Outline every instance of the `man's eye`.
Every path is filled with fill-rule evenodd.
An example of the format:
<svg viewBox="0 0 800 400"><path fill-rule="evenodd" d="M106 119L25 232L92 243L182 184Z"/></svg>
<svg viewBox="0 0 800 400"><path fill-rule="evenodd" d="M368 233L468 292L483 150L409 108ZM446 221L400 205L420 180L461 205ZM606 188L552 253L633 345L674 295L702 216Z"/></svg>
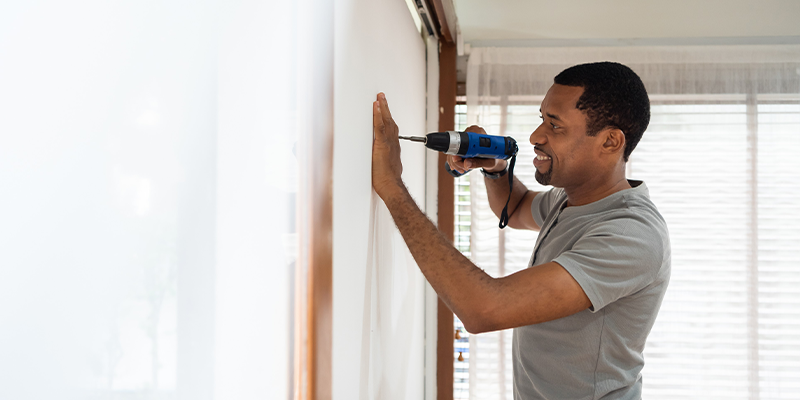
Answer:
<svg viewBox="0 0 800 400"><path fill-rule="evenodd" d="M553 128L556 129L556 128L560 128L560 126L556 125L551 122L552 123L550 123Z"/></svg>

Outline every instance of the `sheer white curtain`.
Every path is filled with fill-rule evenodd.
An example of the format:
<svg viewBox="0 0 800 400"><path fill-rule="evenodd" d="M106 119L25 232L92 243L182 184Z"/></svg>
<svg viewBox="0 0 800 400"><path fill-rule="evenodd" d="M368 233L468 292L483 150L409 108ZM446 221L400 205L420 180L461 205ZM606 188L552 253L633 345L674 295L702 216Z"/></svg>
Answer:
<svg viewBox="0 0 800 400"><path fill-rule="evenodd" d="M227 1L108 2L79 0L75 1L2 2L0 6L0 288L0 399L285 399L291 397L293 236L295 183L295 2Z"/></svg>
<svg viewBox="0 0 800 400"><path fill-rule="evenodd" d="M484 125L490 133L513 136L522 143L516 173L531 189L543 189L533 180L532 150L527 137L539 123L538 106L556 74L566 67L583 62L616 61L628 65L641 76L651 97L652 117L649 128L628 163L628 177L646 181L653 200L668 222L672 241L673 269L670 286L645 350L644 397L650 399L699 398L795 399L800 391L800 248L800 101L800 46L781 46L574 48L474 48L469 58L467 81L468 124ZM480 174L470 175L472 207L471 258L493 275L507 275L526 266L537 234L506 229L500 232L488 206ZM470 399L511 399L510 331L470 336Z"/></svg>

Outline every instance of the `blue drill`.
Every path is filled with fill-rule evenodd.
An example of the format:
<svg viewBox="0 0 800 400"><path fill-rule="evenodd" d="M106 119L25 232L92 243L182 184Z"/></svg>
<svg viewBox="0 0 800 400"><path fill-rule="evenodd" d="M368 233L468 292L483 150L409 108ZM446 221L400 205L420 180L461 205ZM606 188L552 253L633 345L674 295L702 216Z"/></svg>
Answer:
<svg viewBox="0 0 800 400"><path fill-rule="evenodd" d="M430 133L423 137L410 136L412 137L398 136L401 139L424 143L427 148L452 155L456 155L466 158L478 158L511 159L508 169L509 196L505 206L501 213L499 226L502 230L509 222L508 206L513 190L513 173L518 146L516 141L510 137L487 135L470 132L447 131ZM445 163L445 168L450 175L457 177L464 175L450 168L449 164Z"/></svg>
<svg viewBox="0 0 800 400"><path fill-rule="evenodd" d="M490 158L507 160L515 156L518 150L517 142L513 138L509 137L479 134L472 132L465 132L449 131L429 133L424 137L410 136L412 137L400 136L398 138L424 143L427 148L452 155L456 155L466 158ZM464 174L450 168L449 164L445 164L448 173L456 178Z"/></svg>

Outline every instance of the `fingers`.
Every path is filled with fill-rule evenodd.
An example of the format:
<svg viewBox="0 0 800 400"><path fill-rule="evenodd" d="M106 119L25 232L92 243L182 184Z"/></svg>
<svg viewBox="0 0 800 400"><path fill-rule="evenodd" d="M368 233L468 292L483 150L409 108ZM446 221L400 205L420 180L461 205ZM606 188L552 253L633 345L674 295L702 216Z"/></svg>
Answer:
<svg viewBox="0 0 800 400"><path fill-rule="evenodd" d="M389 140L398 140L399 130L391 115L386 98L385 94L381 92L377 97L378 99L375 103L373 115L373 123L376 129L380 128L382 137ZM377 124L375 120L376 118L380 119L380 124ZM375 108L377 108L377 114L376 116Z"/></svg>
<svg viewBox="0 0 800 400"><path fill-rule="evenodd" d="M491 168L495 167L498 161L494 159L481 159L475 158L465 159L459 156L450 155L448 158L448 163L451 168L462 174L476 168ZM485 130L481 127L476 125L471 125L464 130L467 132L471 132L481 134L487 134Z"/></svg>
<svg viewBox="0 0 800 400"><path fill-rule="evenodd" d="M447 162L450 166L450 168L457 171L462 174L469 169L464 166L464 160L461 156L447 155Z"/></svg>
<svg viewBox="0 0 800 400"><path fill-rule="evenodd" d="M486 159L473 158L469 159L464 159L464 166L470 169L481 168L485 168L489 169L493 168L496 164L498 160L492 159Z"/></svg>
<svg viewBox="0 0 800 400"><path fill-rule="evenodd" d="M374 133L377 137L378 135L383 136L384 132L384 122L383 122L381 110L377 101L373 102L373 125Z"/></svg>
<svg viewBox="0 0 800 400"><path fill-rule="evenodd" d="M484 168L488 170L497 170L500 164L506 162L503 160L492 159L470 158L465 159L459 156L452 155L448 155L447 161L451 169L455 170L462 174L477 168Z"/></svg>
<svg viewBox="0 0 800 400"><path fill-rule="evenodd" d="M381 114L384 120L384 123L388 124L392 120L392 116L390 111L388 105L385 94L381 91L377 96L381 111Z"/></svg>
<svg viewBox="0 0 800 400"><path fill-rule="evenodd" d="M487 132L481 127L476 125L472 125L465 129L466 132L470 132L482 134L487 134Z"/></svg>

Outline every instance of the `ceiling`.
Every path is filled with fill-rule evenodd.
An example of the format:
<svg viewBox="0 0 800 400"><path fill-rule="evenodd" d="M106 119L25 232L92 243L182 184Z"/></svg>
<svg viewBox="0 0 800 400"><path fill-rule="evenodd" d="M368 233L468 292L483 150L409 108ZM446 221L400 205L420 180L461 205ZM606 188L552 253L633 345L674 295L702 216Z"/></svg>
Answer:
<svg viewBox="0 0 800 400"><path fill-rule="evenodd" d="M522 0L454 0L463 42L476 46L604 45L633 44L721 44L800 43L800 0L673 0L665 1L643 0L584 0L562 1Z"/></svg>

